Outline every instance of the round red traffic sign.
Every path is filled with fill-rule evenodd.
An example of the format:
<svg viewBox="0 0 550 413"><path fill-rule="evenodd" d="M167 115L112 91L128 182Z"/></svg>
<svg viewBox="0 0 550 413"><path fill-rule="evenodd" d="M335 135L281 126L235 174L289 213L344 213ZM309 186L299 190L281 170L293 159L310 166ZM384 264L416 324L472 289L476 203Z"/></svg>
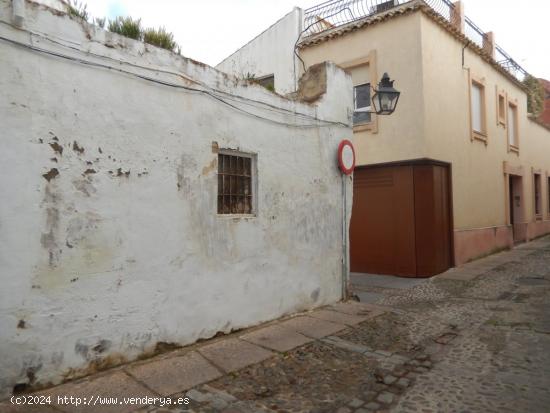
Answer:
<svg viewBox="0 0 550 413"><path fill-rule="evenodd" d="M355 153L353 145L349 140L342 140L339 145L338 150L338 162L340 170L345 174L348 175L352 174L355 167Z"/></svg>

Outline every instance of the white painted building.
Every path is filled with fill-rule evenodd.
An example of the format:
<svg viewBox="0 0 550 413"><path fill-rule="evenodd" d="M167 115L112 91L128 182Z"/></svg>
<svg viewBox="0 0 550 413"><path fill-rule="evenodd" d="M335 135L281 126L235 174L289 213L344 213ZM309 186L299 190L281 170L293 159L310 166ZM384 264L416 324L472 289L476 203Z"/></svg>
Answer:
<svg viewBox="0 0 550 413"><path fill-rule="evenodd" d="M258 79L274 78L274 89L281 94L287 94L295 91L298 86L298 81L302 73L300 62L295 52L295 47L302 34L304 22L303 10L296 7L259 35L219 63L215 68L238 77L252 76Z"/></svg>
<svg viewBox="0 0 550 413"><path fill-rule="evenodd" d="M0 194L0 399L8 395L15 386L53 384L153 352L158 343L190 344L198 340L339 300L343 289L343 181L336 163L337 146L341 139L350 138L349 115L352 101L350 77L330 63L324 66L320 76L326 76L326 91L312 104L282 98L255 84L239 80L190 59L107 32L33 2L21 1L15 17L11 0L0 0ZM348 218L352 191L346 179Z"/></svg>

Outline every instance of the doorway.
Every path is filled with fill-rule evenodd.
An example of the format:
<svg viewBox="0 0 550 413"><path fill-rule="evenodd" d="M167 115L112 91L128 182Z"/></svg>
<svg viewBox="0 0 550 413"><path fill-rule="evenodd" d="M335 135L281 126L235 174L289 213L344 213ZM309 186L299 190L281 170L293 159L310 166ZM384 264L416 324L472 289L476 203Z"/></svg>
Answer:
<svg viewBox="0 0 550 413"><path fill-rule="evenodd" d="M509 196L509 220L513 233L514 244L525 240L525 230L523 220L523 199L522 195L523 189L522 177L520 176L509 174L509 186L508 190Z"/></svg>
<svg viewBox="0 0 550 413"><path fill-rule="evenodd" d="M450 165L442 162L424 159L420 160L355 168L354 177L354 195L350 231L351 272L395 275L407 277L428 277L441 273L453 266L451 176Z"/></svg>

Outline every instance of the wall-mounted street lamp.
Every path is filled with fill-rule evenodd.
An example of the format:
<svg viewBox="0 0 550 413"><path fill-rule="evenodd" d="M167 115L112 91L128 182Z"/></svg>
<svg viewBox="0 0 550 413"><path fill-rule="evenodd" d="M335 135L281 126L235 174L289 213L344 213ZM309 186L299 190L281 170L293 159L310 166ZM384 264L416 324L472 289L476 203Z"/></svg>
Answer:
<svg viewBox="0 0 550 413"><path fill-rule="evenodd" d="M375 110L372 112L380 115L391 115L395 110L400 94L400 92L393 87L394 80L390 80L388 73L384 73L382 78L378 85L378 89L374 89L374 94L372 98L372 102Z"/></svg>

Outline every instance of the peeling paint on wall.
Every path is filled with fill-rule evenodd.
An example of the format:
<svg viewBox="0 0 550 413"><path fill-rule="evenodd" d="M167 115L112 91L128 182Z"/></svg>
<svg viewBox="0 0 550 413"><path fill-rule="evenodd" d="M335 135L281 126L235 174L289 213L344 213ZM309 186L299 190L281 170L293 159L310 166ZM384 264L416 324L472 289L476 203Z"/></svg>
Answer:
<svg viewBox="0 0 550 413"><path fill-rule="evenodd" d="M57 142L53 142L49 144L51 148L52 148L54 152L59 154L61 156L63 153L63 147Z"/></svg>
<svg viewBox="0 0 550 413"><path fill-rule="evenodd" d="M1 42L0 47L1 87L0 108L6 112L4 151L0 155L2 198L0 205L0 258L2 262L0 301L6 311L0 314L0 395L74 378L161 351L338 300L341 293L341 178L334 161L339 139L351 136L351 128L328 124L322 128L295 128L249 116L204 95L149 83L112 71L101 70L42 55ZM83 48L82 58L92 59L87 50L118 60L182 73L176 77L160 71L154 75L160 80L220 88L224 93L317 117L352 100L349 76L332 66L327 76L327 95L320 98L315 106L287 100L253 84L247 85L209 67L152 47L143 55L143 44L124 39L124 49L106 47L105 41L117 45L120 38L97 29L88 40L78 23L65 16L53 16L46 9L35 9L26 19L26 28L61 38L68 36ZM234 147L257 156L256 216L218 216L217 151ZM9 15L10 1L0 0L0 20ZM120 67L150 76L152 71L120 63ZM5 35L20 39L20 33L6 26ZM60 45L50 45L61 54L66 50ZM330 118L346 123L347 116ZM8 102L26 102L26 108Z"/></svg>
<svg viewBox="0 0 550 413"><path fill-rule="evenodd" d="M59 175L59 172L57 168L51 168L48 172L43 174L42 176L49 182L50 181Z"/></svg>
<svg viewBox="0 0 550 413"><path fill-rule="evenodd" d="M61 250L58 245L57 241L59 229L59 211L58 209L59 197L55 191L55 188L48 184L45 188L43 203L43 208L45 212L45 230L42 234L40 240L42 247L47 251L48 257L48 263L50 267L54 267L57 264Z"/></svg>
<svg viewBox="0 0 550 413"><path fill-rule="evenodd" d="M202 169L202 175L207 175L213 171L217 170L217 158L213 158L209 164Z"/></svg>
<svg viewBox="0 0 550 413"><path fill-rule="evenodd" d="M79 146L79 144L75 141L74 140L72 147L73 151L74 151L80 154L83 154L85 150L84 149L83 147Z"/></svg>

